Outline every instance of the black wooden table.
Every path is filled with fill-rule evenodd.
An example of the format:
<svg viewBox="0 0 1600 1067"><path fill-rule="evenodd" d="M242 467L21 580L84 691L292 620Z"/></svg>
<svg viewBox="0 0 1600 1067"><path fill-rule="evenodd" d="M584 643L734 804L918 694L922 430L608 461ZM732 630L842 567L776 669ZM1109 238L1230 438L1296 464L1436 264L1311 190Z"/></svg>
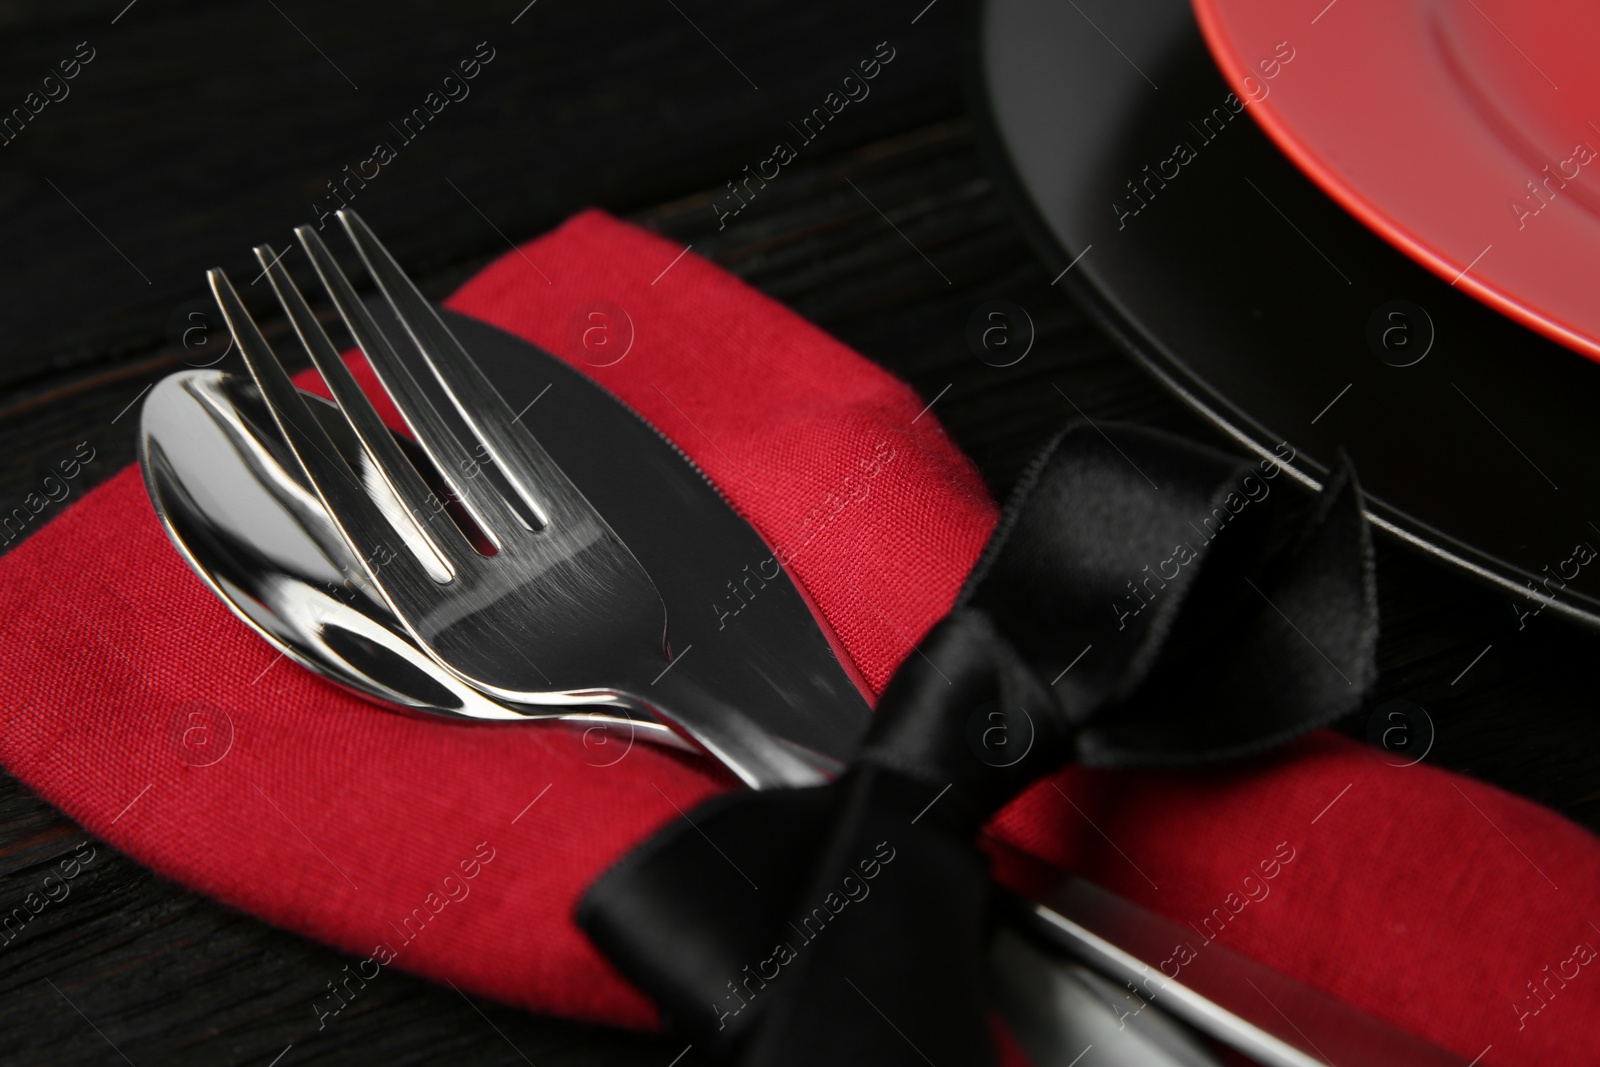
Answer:
<svg viewBox="0 0 1600 1067"><path fill-rule="evenodd" d="M220 350L203 297L202 270L217 264L251 277L248 249L338 205L334 192L362 212L435 298L508 248L592 203L684 242L913 383L1001 497L1031 452L1072 414L1054 384L1096 421L1120 419L1221 439L1139 373L1049 281L998 196L975 144L960 77L969 19L959 0L786 4L771 0L592 0L316 5L294 0L202 4L180 0L16 4L0 8L0 115L23 108L0 133L0 513L9 513L80 440L97 453L78 486L99 481L132 460L135 419L128 407L154 379ZM0 1063L236 1064L386 1063L694 1064L679 1043L538 1018L397 974L319 1031L312 1006L324 977L350 960L166 883L97 842L96 860L16 939L0 946ZM1373 709L1394 698L1426 707L1438 731L1429 760L1531 797L1594 829L1600 824L1595 637L1548 617L1519 630L1503 599L1389 542L1379 543L1383 622L1378 693L1340 729L1365 737ZM0 776L0 910L9 911L86 838L84 832L13 779ZM729 188L883 43L895 52L864 98L852 102L735 216ZM1007 369L985 365L967 346L968 317L995 297L1026 307L1038 331L1031 354Z"/></svg>

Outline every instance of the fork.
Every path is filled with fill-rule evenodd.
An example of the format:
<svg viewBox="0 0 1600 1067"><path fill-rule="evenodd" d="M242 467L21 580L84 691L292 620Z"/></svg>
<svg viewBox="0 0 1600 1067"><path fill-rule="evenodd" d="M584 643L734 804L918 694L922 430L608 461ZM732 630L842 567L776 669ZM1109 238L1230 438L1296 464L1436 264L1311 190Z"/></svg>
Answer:
<svg viewBox="0 0 1600 1067"><path fill-rule="evenodd" d="M335 309L440 477L488 543L476 548L392 437L278 257L268 245L253 249L290 324L365 451L369 477L381 477L382 486L363 484L309 408L222 269L208 271L208 282L268 409L368 581L430 658L467 684L517 705L617 704L652 716L678 731L752 788L816 784L834 767L829 756L800 748L724 702L677 665L668 645L666 609L651 577L629 549L514 415L435 311L358 216L342 210L337 217L410 343L409 363L376 322L315 230L302 226L294 231Z"/></svg>

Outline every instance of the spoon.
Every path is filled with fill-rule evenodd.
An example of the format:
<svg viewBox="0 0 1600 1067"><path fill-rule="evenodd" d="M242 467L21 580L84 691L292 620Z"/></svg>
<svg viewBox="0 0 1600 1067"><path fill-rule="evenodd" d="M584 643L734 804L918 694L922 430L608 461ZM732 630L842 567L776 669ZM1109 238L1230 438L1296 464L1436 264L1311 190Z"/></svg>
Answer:
<svg viewBox="0 0 1600 1067"><path fill-rule="evenodd" d="M626 726L632 736L683 749L687 743L660 722L630 716L626 709L591 705L529 706L497 700L441 671L411 639L362 576L362 570L308 486L252 382L214 369L175 374L157 384L144 405L138 451L148 494L171 541L192 568L233 613L286 656L310 670L372 701L404 711L483 720L555 719L592 730ZM345 419L328 401L307 395L311 408L358 471L365 458Z"/></svg>

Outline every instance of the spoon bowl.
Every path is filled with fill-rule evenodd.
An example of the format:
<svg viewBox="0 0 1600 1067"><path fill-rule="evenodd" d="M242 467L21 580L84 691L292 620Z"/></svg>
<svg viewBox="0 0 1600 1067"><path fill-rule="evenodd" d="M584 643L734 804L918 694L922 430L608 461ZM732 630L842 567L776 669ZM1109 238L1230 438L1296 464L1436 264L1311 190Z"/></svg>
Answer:
<svg viewBox="0 0 1600 1067"><path fill-rule="evenodd" d="M375 591L360 579L361 567L331 523L275 427L260 394L248 379L212 369L170 375L153 389L142 410L138 452L148 494L170 540L190 566L232 612L288 658L355 693L389 708L418 713L498 721L557 720L587 728L624 726L637 738L683 748L687 743L661 722L631 715L627 709L578 700L556 705L525 705L493 698L439 669L407 634ZM307 394L307 403L346 459L359 468L363 453L343 417L329 402Z"/></svg>

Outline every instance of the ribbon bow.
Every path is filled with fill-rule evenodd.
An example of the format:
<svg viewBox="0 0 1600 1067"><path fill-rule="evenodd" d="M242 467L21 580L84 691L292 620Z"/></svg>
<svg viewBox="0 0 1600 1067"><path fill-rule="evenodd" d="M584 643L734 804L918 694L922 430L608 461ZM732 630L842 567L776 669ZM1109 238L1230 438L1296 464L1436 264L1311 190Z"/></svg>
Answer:
<svg viewBox="0 0 1600 1067"><path fill-rule="evenodd" d="M1116 430L1120 448L1093 427L1077 424L1060 434L1030 467L950 614L932 629L885 689L861 752L841 779L823 787L720 795L654 834L598 880L578 907L578 923L624 975L654 997L668 1025L746 1067L853 1064L993 1063L982 982L991 886L976 836L986 821L1029 783L1070 761L1101 766L1190 764L1252 754L1298 736L1356 708L1376 672L1377 605L1371 546L1356 479L1344 462L1316 498L1287 491L1277 461L1245 462L1173 436L1128 426Z"/></svg>

